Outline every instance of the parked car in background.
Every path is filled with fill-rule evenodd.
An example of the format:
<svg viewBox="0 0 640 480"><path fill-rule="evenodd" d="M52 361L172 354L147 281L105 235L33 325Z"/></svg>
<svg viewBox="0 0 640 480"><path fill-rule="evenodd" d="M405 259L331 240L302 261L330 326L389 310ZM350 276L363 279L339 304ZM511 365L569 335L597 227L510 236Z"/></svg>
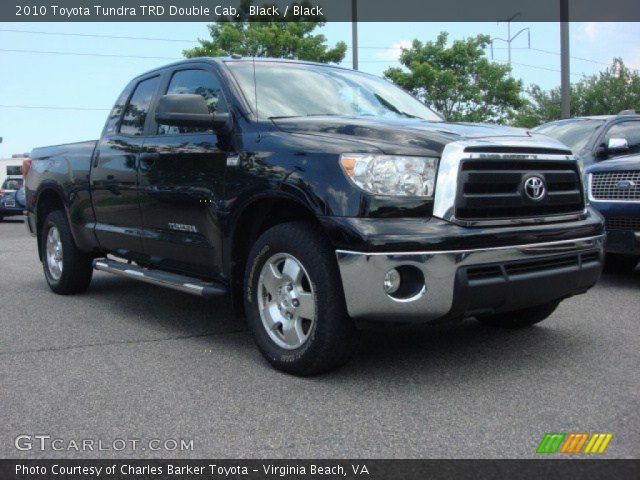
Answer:
<svg viewBox="0 0 640 480"><path fill-rule="evenodd" d="M637 265L640 259L640 155L630 155L591 166L587 169L588 181L588 193L591 203L605 218L605 224L607 232L605 269L610 272L622 273L632 271Z"/></svg>
<svg viewBox="0 0 640 480"><path fill-rule="evenodd" d="M583 160L584 167L603 160L607 160L630 154L640 153L640 115L633 110L626 110L617 115L611 115L580 117L555 121L543 124L533 129L534 132L544 134L556 139L568 146Z"/></svg>
<svg viewBox="0 0 640 480"><path fill-rule="evenodd" d="M6 217L23 215L26 205L24 187L24 182L22 176L9 176L4 181L0 189L0 222Z"/></svg>

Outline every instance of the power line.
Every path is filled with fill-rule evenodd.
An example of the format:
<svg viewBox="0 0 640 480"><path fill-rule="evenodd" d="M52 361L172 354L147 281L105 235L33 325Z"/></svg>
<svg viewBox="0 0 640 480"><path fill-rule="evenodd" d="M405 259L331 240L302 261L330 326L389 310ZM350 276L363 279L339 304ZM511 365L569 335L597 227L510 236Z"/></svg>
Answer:
<svg viewBox="0 0 640 480"><path fill-rule="evenodd" d="M173 42L182 43L189 43L194 44L199 42L192 40L151 37L127 36L99 34L76 33L66 32L53 32L29 30L7 29L0 29L0 32L17 33L34 34L58 36L70 36L83 37L100 38L121 39L132 40L155 41Z"/></svg>
<svg viewBox="0 0 640 480"><path fill-rule="evenodd" d="M132 55L112 54L76 52L47 51L18 49L0 49L1 52L22 53L45 54L69 56L90 56L114 58L148 59L163 60L179 60L183 57L168 57L152 56ZM511 62L515 65L542 70L557 72L561 72L559 70L546 67L532 65L523 63ZM390 63L397 62L397 60L364 60L359 63ZM580 74L571 74L575 76L583 76Z"/></svg>
<svg viewBox="0 0 640 480"><path fill-rule="evenodd" d="M532 48L524 47L512 47L512 50L529 50L553 55L560 56L559 52L531 47ZM386 50L403 50L408 48L402 47L390 47L368 46L360 46L359 49ZM610 63L577 56L571 56L570 58L574 60L578 60L607 66L611 64ZM494 50L508 50L508 47L494 47ZM351 47L347 47L348 51Z"/></svg>
<svg viewBox="0 0 640 480"><path fill-rule="evenodd" d="M516 62L510 62L514 65L525 67L542 70L556 72L560 73L559 69L528 64ZM388 63L397 62L397 60L361 60L360 63ZM584 74L573 73L572 75L582 77ZM496 63L507 64L507 62L501 61L496 61Z"/></svg>
<svg viewBox="0 0 640 480"><path fill-rule="evenodd" d="M197 44L198 41L183 39L171 38L149 37L118 35L96 34L64 32L55 32L31 30L9 29L0 29L0 32L58 36L68 36L98 38L120 39L131 40L154 41ZM530 50L553 55L560 56L559 52L536 48L517 47L513 47L512 50ZM363 46L359 46L358 49L379 50L401 50L405 47ZM609 63L582 57L571 56L572 59L582 61L603 65L609 65ZM126 58L147 58L164 59L169 57L155 57L129 56ZM507 47L493 47L497 50L507 50ZM347 50L352 49L348 45Z"/></svg>
<svg viewBox="0 0 640 480"><path fill-rule="evenodd" d="M72 52L48 51L21 49L0 49L1 52L18 53L23 53L44 54L70 56L89 56L113 58L145 59L164 60L179 60L184 57L172 57L154 56L134 55L112 54L86 52ZM513 62L511 62L515 65L525 66L539 69L559 72L559 70ZM388 63L398 61L396 60L360 60L360 63ZM603 65L609 65L608 63L577 57L571 57L571 58ZM558 53L539 49L531 48L533 50L556 55L561 55ZM582 76L578 74L571 74L573 75Z"/></svg>
<svg viewBox="0 0 640 480"><path fill-rule="evenodd" d="M52 51L48 51L24 49L6 49L0 48L0 52L19 53L46 54L55 55L78 56L91 56L115 58L149 59L172 60L180 60L185 58L183 57L170 57L154 56L134 55L112 54L85 52L74 52ZM393 62L396 60L370 60L361 62L362 63L386 63Z"/></svg>
<svg viewBox="0 0 640 480"><path fill-rule="evenodd" d="M605 65L609 66L609 63L581 57L571 56L570 57L571 59L589 62L597 64ZM559 56L562 55L558 52L536 48L531 48L531 50L549 54Z"/></svg>
<svg viewBox="0 0 640 480"><path fill-rule="evenodd" d="M0 104L0 108L26 109L36 109L59 110L86 111L111 111L107 108L100 108L78 107L69 107L47 106L19 105L6 105Z"/></svg>
<svg viewBox="0 0 640 480"><path fill-rule="evenodd" d="M94 56L101 57L122 58L145 59L177 60L184 57L171 57L151 56L133 55L111 54L95 53L73 52L49 51L14 49L0 49L1 52L22 53L47 54L57 55L78 56Z"/></svg>
<svg viewBox="0 0 640 480"><path fill-rule="evenodd" d="M38 109L55 110L78 111L111 111L107 108L74 107L43 106L23 105L10 105L0 104L0 108L27 109ZM515 62L512 62L513 65L524 67L531 68L560 73L560 70L551 68ZM572 73L571 75L583 77L583 74ZM365 63L370 63L377 62L379 61L365 61ZM378 62L389 63L386 61L382 60ZM499 63L505 63L504 61Z"/></svg>
<svg viewBox="0 0 640 480"><path fill-rule="evenodd" d="M517 66L532 68L537 69L554 72L561 73L561 70L547 67L538 66L527 64L515 62L510 62L514 65L519 65ZM572 73L570 74L574 76L583 77L584 75L585 74ZM502 63L506 63L504 62L499 62Z"/></svg>

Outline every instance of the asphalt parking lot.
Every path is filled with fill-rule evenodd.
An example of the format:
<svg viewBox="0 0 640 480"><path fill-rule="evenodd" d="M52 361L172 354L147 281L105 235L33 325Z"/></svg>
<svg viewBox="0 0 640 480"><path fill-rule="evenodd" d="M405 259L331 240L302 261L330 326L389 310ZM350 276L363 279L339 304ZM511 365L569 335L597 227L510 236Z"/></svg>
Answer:
<svg viewBox="0 0 640 480"><path fill-rule="evenodd" d="M603 457L640 458L640 269L627 276L604 276L591 292L565 301L551 318L535 328L515 332L492 330L472 320L457 325L363 332L360 350L350 364L335 373L304 380L272 370L254 347L241 321L234 320L227 301L210 301L97 272L88 293L67 298L51 294L44 280L33 240L19 221L5 221L0 227L0 458L81 457L85 458L134 457L208 458L241 457L276 458L391 458L532 457L545 432L613 432L613 439ZM102 439L111 448L115 439L155 439L193 439L193 451L113 450L80 452L67 448L71 440ZM14 440L19 434L58 437L64 450L16 450Z"/></svg>

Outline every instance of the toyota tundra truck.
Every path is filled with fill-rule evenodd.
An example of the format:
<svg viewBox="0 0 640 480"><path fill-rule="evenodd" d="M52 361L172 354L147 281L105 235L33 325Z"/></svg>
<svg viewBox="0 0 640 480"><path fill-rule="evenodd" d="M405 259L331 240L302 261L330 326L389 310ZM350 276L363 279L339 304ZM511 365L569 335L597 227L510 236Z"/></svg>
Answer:
<svg viewBox="0 0 640 480"><path fill-rule="evenodd" d="M298 375L312 375L335 368L348 360L359 328L373 322L416 323L455 321L472 317L488 325L506 328L527 327L549 317L563 299L587 291L601 275L604 235L603 218L587 204L578 157L555 140L524 130L495 125L449 123L408 93L378 77L338 67L299 61L229 57L188 59L142 74L127 85L111 110L99 140L34 149L25 168L28 227L36 239L47 285L57 294L77 294L88 289L94 269L204 297L230 295L242 310L258 348L275 368Z"/></svg>

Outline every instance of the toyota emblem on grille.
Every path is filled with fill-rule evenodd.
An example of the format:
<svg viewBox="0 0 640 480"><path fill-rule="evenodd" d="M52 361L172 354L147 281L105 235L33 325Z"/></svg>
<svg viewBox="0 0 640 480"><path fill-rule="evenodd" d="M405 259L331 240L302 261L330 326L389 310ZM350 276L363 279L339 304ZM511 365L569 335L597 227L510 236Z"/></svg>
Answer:
<svg viewBox="0 0 640 480"><path fill-rule="evenodd" d="M544 180L538 176L532 176L527 178L524 182L523 188L524 192L529 199L537 201L543 199L546 194L546 188Z"/></svg>

